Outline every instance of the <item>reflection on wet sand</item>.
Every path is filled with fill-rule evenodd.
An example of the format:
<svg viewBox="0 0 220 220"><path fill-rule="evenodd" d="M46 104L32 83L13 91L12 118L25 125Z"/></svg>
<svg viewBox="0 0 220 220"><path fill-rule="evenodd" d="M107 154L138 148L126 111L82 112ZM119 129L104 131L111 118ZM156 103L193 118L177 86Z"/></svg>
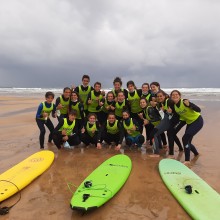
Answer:
<svg viewBox="0 0 220 220"><path fill-rule="evenodd" d="M174 198L163 183L158 171L158 164L161 159L166 157L167 153L162 149L160 158L150 158L149 156L152 152L148 145L141 149L124 147L119 152L115 151L114 147L104 146L102 150L97 150L93 145L85 148L80 147L58 150L53 144L45 148L51 150L55 153L55 161L49 169L20 192L22 196L18 204L11 209L9 214L5 216L1 216L1 219L31 220L39 219L43 220L54 219L108 219L132 219L191 219ZM84 214L71 210L69 203L76 185L77 186L97 167L108 158L119 153L126 154L132 159L132 171L127 181L120 191L110 200L103 206L93 212ZM39 132L34 120L35 112L27 112L24 114L15 114L9 117L0 117L1 130L0 131L1 138L0 143L0 172L3 172L32 154L40 150L38 140ZM196 158L192 158L192 170L195 172L215 189L220 193L220 185L219 187L220 176L218 128L220 125L220 108L216 108L216 103L203 102L202 105L207 106L203 111L205 125L201 132L193 141L198 147L201 156ZM23 108L22 102L29 103L25 108L32 108L37 107L41 100L27 98L23 99L16 98L16 100L10 98L1 109L0 113L4 115L10 110L10 103L12 102L17 104L19 111ZM17 194L1 204L1 206L9 206L17 200ZM185 155L175 150L175 158L183 163ZM55 118L54 124L58 122ZM67 186L71 183L71 187Z"/></svg>

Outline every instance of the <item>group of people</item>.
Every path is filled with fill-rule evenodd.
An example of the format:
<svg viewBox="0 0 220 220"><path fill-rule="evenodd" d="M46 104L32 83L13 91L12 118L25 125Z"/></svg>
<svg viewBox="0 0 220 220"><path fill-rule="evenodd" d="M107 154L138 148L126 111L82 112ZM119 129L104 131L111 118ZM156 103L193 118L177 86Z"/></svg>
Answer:
<svg viewBox="0 0 220 220"><path fill-rule="evenodd" d="M113 82L113 90L106 92L101 90L101 82L95 82L94 86L89 85L91 78L87 75L83 75L82 80L82 84L76 87L65 87L62 94L56 100L53 104L55 96L53 92L48 91L45 95L45 100L39 105L36 116L36 121L40 131L40 148L44 150L45 128L46 125L50 132L48 139L48 145L54 143L60 150L65 142L72 146L78 145L82 142L86 145L93 144L101 150L103 141L110 145L114 144L116 150L120 150L124 139L127 146L141 148L144 142L152 146L153 153L150 157L159 157L160 149L168 145L169 157L174 159L174 143L176 143L180 151L185 151L185 164L189 163L191 150L195 156L199 155L198 151L192 143L193 138L203 126L203 119L200 113L201 109L187 99L182 99L181 94L178 90L173 90L170 95L166 94L160 87L159 82L143 83L139 90L133 81L128 81L126 85L127 89L122 88L122 81L120 77L116 77ZM186 129L181 142L177 135L181 128L186 125ZM51 116L58 119L58 123L55 129L50 117ZM144 129L146 134L142 135Z"/></svg>

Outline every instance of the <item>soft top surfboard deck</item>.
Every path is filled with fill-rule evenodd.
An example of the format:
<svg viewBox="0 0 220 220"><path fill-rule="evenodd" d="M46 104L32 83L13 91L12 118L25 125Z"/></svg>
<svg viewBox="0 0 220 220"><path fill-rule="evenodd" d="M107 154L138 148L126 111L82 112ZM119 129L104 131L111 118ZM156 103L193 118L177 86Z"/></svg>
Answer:
<svg viewBox="0 0 220 220"><path fill-rule="evenodd" d="M211 220L220 220L220 195L203 180L196 174L182 163L173 159L162 159L159 164L159 171L162 178L165 184L173 195L187 212L193 219L204 220L210 219Z"/></svg>
<svg viewBox="0 0 220 220"><path fill-rule="evenodd" d="M73 195L71 200L70 205L73 210L87 211L89 210L98 208L114 196L120 189L123 186L131 172L132 165L131 161L129 157L125 155L117 155L108 159L99 166L82 182Z"/></svg>
<svg viewBox="0 0 220 220"><path fill-rule="evenodd" d="M0 202L8 198L14 194L18 192L18 188L20 190L22 189L30 183L36 178L49 168L52 163L54 159L54 153L51 151L45 150L36 153L27 158L11 168L6 171L0 175Z"/></svg>

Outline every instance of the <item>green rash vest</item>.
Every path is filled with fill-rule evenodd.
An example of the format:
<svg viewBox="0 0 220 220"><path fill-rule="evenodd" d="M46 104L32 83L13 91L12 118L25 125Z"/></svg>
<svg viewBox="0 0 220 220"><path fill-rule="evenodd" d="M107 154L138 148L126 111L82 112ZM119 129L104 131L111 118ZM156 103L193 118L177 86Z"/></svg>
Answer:
<svg viewBox="0 0 220 220"><path fill-rule="evenodd" d="M177 114L180 115L180 119L181 121L185 121L187 123L185 124L190 124L194 122L200 115L200 113L193 110L189 107L185 106L183 102L183 99L181 99L180 103L180 107L177 107L176 103L174 106L174 107Z"/></svg>
<svg viewBox="0 0 220 220"><path fill-rule="evenodd" d="M87 110L88 109L88 105L86 103L88 95L91 91L91 86L88 86L88 87L87 91L83 91L82 88L82 86L77 87L79 88L79 96L82 101L84 106L84 110Z"/></svg>
<svg viewBox="0 0 220 220"><path fill-rule="evenodd" d="M141 96L146 98L145 99L149 102L149 101L151 94L149 94L151 93L147 94L147 96L143 96L145 95Z"/></svg>
<svg viewBox="0 0 220 220"><path fill-rule="evenodd" d="M105 108L112 105L109 105L106 99L102 108L102 111L106 113L108 113L108 110ZM112 101L112 103L113 103L113 102Z"/></svg>
<svg viewBox="0 0 220 220"><path fill-rule="evenodd" d="M97 131L98 130L96 126L96 123L94 123L90 128L89 123L88 121L86 125L86 130L90 137L93 137L95 135L95 131L93 134L92 130L93 132L94 130Z"/></svg>
<svg viewBox="0 0 220 220"><path fill-rule="evenodd" d="M49 108L46 107L45 102L42 102L43 108L41 112L41 115L43 115L43 113L48 113L48 117L49 117L51 112L52 112L53 108L53 104L51 102L51 107ZM43 118L38 118L41 120L46 120Z"/></svg>
<svg viewBox="0 0 220 220"><path fill-rule="evenodd" d="M119 117L122 117L123 110L125 106L125 102L126 104L125 99L121 105L120 106L118 102L116 102L115 107L115 115Z"/></svg>
<svg viewBox="0 0 220 220"><path fill-rule="evenodd" d="M67 119L68 118L64 118L64 122L63 126L59 129L59 131L66 130L67 134L67 136L71 135L73 128L74 130L75 124L75 119L70 126L69 124L68 126Z"/></svg>
<svg viewBox="0 0 220 220"><path fill-rule="evenodd" d="M125 121L123 121L123 125L124 129L129 130L133 129L134 123L133 122L132 118L130 118L130 124L127 126L125 123ZM133 137L135 137L140 134L140 132L135 130L132 130L132 133L131 134L127 134Z"/></svg>
<svg viewBox="0 0 220 220"><path fill-rule="evenodd" d="M147 120L152 124L154 125L154 127L158 125L158 123L159 125L161 120L153 122L152 123L152 118L149 117L148 110L150 108L152 108L152 106L148 106L145 110L144 108L144 111L143 111Z"/></svg>
<svg viewBox="0 0 220 220"><path fill-rule="evenodd" d="M165 100L165 105L162 104L163 106L164 111L167 111L168 109L168 99Z"/></svg>
<svg viewBox="0 0 220 220"><path fill-rule="evenodd" d="M114 134L118 133L119 132L118 125L118 120L115 121L113 126L110 126L108 119L107 121L107 126L106 124L107 132L107 133Z"/></svg>
<svg viewBox="0 0 220 220"><path fill-rule="evenodd" d="M82 119L80 112L79 107L80 102L79 102L75 105L71 105L71 109L76 111L77 113L77 117L75 118L79 119Z"/></svg>
<svg viewBox="0 0 220 220"><path fill-rule="evenodd" d="M69 98L68 101L64 101L62 97L62 94L60 97L60 103L63 107L60 109L60 113L63 114L67 114L68 112L68 108L70 100Z"/></svg>
<svg viewBox="0 0 220 220"><path fill-rule="evenodd" d="M100 112L101 111L101 107L99 110L95 109L99 106L99 102L96 100L97 96L95 96L94 91L91 91L91 98L92 102L89 106L88 104L88 111L91 112ZM98 98L100 99L98 100L102 100L103 96L100 94Z"/></svg>
<svg viewBox="0 0 220 220"><path fill-rule="evenodd" d="M131 110L132 113L138 113L142 111L141 107L140 106L140 98L136 90L135 89L135 93L134 96L131 96L129 92L128 95L128 101L130 102Z"/></svg>

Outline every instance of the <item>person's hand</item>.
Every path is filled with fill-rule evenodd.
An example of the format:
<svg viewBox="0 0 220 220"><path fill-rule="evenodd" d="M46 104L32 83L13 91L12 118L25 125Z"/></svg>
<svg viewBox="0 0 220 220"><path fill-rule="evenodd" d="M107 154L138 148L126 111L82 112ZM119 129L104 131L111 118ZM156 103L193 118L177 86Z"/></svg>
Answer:
<svg viewBox="0 0 220 220"><path fill-rule="evenodd" d="M183 101L186 106L189 107L190 103L188 99L186 99Z"/></svg>
<svg viewBox="0 0 220 220"><path fill-rule="evenodd" d="M169 107L168 107L167 111L170 115L172 113L172 109Z"/></svg>
<svg viewBox="0 0 220 220"><path fill-rule="evenodd" d="M49 114L45 112L43 112L42 116L44 117L42 118L47 118Z"/></svg>
<svg viewBox="0 0 220 220"><path fill-rule="evenodd" d="M65 129L64 129L61 131L62 135L67 135L67 133Z"/></svg>
<svg viewBox="0 0 220 220"><path fill-rule="evenodd" d="M84 133L85 132L85 128L84 127L81 129L81 133Z"/></svg>
<svg viewBox="0 0 220 220"><path fill-rule="evenodd" d="M61 107L63 107L61 103L59 103L57 107L55 108L59 110L63 108Z"/></svg>
<svg viewBox="0 0 220 220"><path fill-rule="evenodd" d="M68 140L68 136L67 135L62 138L65 142L66 141Z"/></svg>
<svg viewBox="0 0 220 220"><path fill-rule="evenodd" d="M103 106L105 104L103 102L99 100L99 106Z"/></svg>
<svg viewBox="0 0 220 220"><path fill-rule="evenodd" d="M141 118L139 119L143 119L143 113L139 113L138 116Z"/></svg>
<svg viewBox="0 0 220 220"><path fill-rule="evenodd" d="M116 151L119 151L121 147L121 144L118 144L115 148Z"/></svg>
<svg viewBox="0 0 220 220"><path fill-rule="evenodd" d="M144 118L143 123L145 125L149 124L149 122L146 118L145 120Z"/></svg>
<svg viewBox="0 0 220 220"><path fill-rule="evenodd" d="M90 99L88 99L88 104L92 104L92 100Z"/></svg>
<svg viewBox="0 0 220 220"><path fill-rule="evenodd" d="M102 147L101 143L97 143L97 149L102 149Z"/></svg>

